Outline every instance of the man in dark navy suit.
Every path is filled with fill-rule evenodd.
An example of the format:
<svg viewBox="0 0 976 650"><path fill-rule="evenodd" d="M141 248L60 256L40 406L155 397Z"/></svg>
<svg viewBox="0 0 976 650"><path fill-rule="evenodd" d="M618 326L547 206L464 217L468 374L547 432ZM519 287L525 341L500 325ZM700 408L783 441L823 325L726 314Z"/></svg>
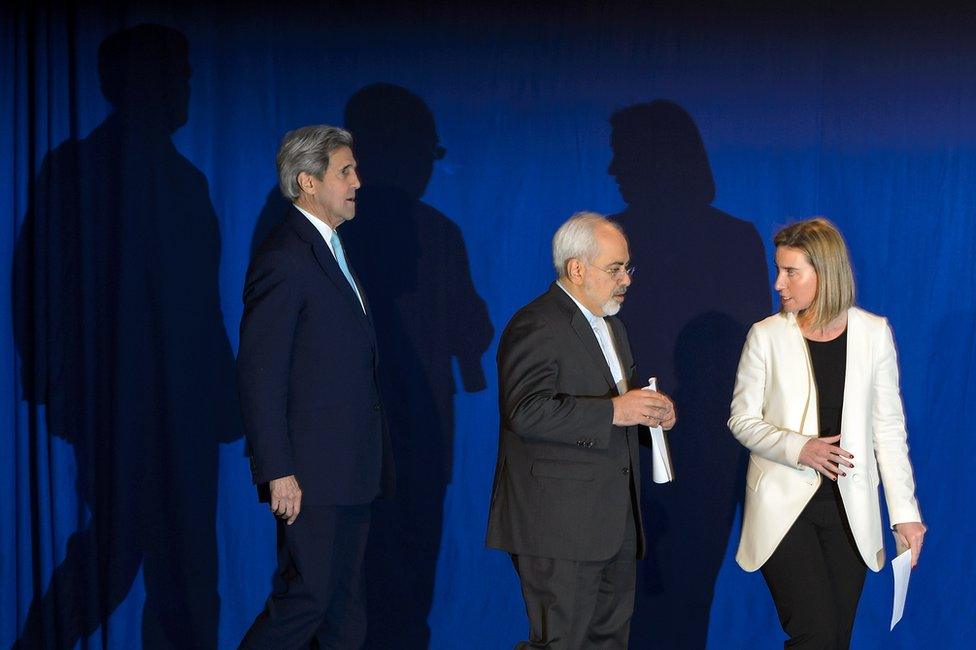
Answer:
<svg viewBox="0 0 976 650"><path fill-rule="evenodd" d="M337 229L356 215L355 197L360 185L349 132L321 124L300 128L285 135L277 157L280 190L294 205L256 253L247 274L238 363L238 375L253 478L278 520L278 565L270 598L241 643L244 648L302 648L317 640L319 648L358 648L363 645L366 629L363 559L370 522L370 504L377 496L393 491L392 457L378 388L376 344L369 306L344 251Z"/></svg>

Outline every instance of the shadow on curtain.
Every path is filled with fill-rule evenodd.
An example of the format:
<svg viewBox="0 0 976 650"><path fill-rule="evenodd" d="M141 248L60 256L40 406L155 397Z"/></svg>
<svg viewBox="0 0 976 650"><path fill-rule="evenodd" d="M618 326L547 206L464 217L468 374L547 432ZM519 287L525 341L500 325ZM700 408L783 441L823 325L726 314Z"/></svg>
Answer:
<svg viewBox="0 0 976 650"><path fill-rule="evenodd" d="M22 359L24 396L45 419L32 421L31 440L50 434L72 444L77 470L77 531L69 538L66 555L47 586L38 583L18 647L72 648L104 624L127 595L141 566L146 590L141 632L144 647L210 648L216 645L219 610L215 521L217 489L218 444L241 437L231 349L223 326L218 291L219 231L205 176L174 148L170 136L187 121L190 70L187 38L174 29L146 23L115 33L102 41L98 55L100 84L114 111L84 139L67 141L46 155L16 247L14 310L18 351ZM33 471L32 510L53 509L53 502L39 502L38 484L49 479Z"/></svg>
<svg viewBox="0 0 976 650"><path fill-rule="evenodd" d="M639 565L638 591L630 638L635 648L705 648L715 580L723 560L738 501L742 495L746 455L725 426L739 352L750 324L771 313L765 250L754 226L711 206L716 192L711 170L699 130L685 109L665 99L626 107L610 116L612 158L608 172L615 178L627 208L615 218L624 226L631 244L632 261L638 269L626 310L620 313L626 324L641 380L656 375L660 389L673 396L680 420L668 436L677 481L663 485L649 484L642 494L648 539L648 558Z"/></svg>

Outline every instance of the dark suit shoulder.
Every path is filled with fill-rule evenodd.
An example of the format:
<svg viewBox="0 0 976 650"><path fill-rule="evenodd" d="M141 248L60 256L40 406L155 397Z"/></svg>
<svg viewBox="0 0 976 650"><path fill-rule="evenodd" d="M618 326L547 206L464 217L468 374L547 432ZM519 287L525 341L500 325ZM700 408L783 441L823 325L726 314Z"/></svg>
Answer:
<svg viewBox="0 0 976 650"><path fill-rule="evenodd" d="M275 241L270 236L251 260L249 275L255 271L275 269L279 272L287 273L295 269L297 265L296 255L297 251L293 243L279 240Z"/></svg>
<svg viewBox="0 0 976 650"><path fill-rule="evenodd" d="M251 262L251 269L266 268L270 265L281 265L283 271L301 270L306 263L314 263L315 259L311 244L298 232L293 222L294 218L290 214L273 229L257 249ZM316 230L315 236L320 237ZM305 219L300 214L298 218Z"/></svg>
<svg viewBox="0 0 976 650"><path fill-rule="evenodd" d="M536 298L516 312L509 323L538 320L556 324L562 322L568 323L578 309L566 293L554 283L548 291Z"/></svg>
<svg viewBox="0 0 976 650"><path fill-rule="evenodd" d="M308 244L302 240L290 222L290 219L286 218L275 226L274 228L262 242L255 253L255 257L261 256L262 254L275 251L293 251L308 247Z"/></svg>
<svg viewBox="0 0 976 650"><path fill-rule="evenodd" d="M556 320L552 311L531 303L514 314L507 325L502 336L502 342L514 336L522 336L528 331L549 331Z"/></svg>
<svg viewBox="0 0 976 650"><path fill-rule="evenodd" d="M296 237L292 238L287 232L276 232L267 238L251 261L248 270L244 290L244 299L245 303L257 298L278 287L294 287L296 281L301 282L303 274L300 248L309 246ZM281 226L276 230L282 230Z"/></svg>
<svg viewBox="0 0 976 650"><path fill-rule="evenodd" d="M527 350L532 350L537 353L546 350L542 355L551 357L556 354L556 341L564 338L572 329L573 310L579 310L575 305L558 286L553 285L548 292L538 297L517 311L507 325L500 339L497 357L501 362L510 356L523 354Z"/></svg>

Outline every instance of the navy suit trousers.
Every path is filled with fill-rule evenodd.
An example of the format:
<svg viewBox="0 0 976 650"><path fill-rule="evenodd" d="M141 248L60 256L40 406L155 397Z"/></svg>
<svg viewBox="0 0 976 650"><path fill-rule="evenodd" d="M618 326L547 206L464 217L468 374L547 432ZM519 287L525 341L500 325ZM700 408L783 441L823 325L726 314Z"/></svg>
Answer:
<svg viewBox="0 0 976 650"><path fill-rule="evenodd" d="M247 632L240 646L249 650L266 649L279 650L309 648L314 639L320 649L354 649L363 647L366 634L366 600L363 561L371 517L371 504L346 506L303 506L297 520L290 526L278 519L278 565L273 581L273 589L264 609Z"/></svg>

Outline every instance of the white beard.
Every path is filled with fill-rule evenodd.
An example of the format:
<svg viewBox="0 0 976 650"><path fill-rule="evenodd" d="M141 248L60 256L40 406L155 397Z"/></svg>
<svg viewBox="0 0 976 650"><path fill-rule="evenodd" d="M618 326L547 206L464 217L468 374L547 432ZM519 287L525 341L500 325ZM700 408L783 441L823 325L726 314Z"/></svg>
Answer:
<svg viewBox="0 0 976 650"><path fill-rule="evenodd" d="M618 302L612 298L603 305L603 311L605 316L613 316L617 314L620 310L622 303Z"/></svg>

